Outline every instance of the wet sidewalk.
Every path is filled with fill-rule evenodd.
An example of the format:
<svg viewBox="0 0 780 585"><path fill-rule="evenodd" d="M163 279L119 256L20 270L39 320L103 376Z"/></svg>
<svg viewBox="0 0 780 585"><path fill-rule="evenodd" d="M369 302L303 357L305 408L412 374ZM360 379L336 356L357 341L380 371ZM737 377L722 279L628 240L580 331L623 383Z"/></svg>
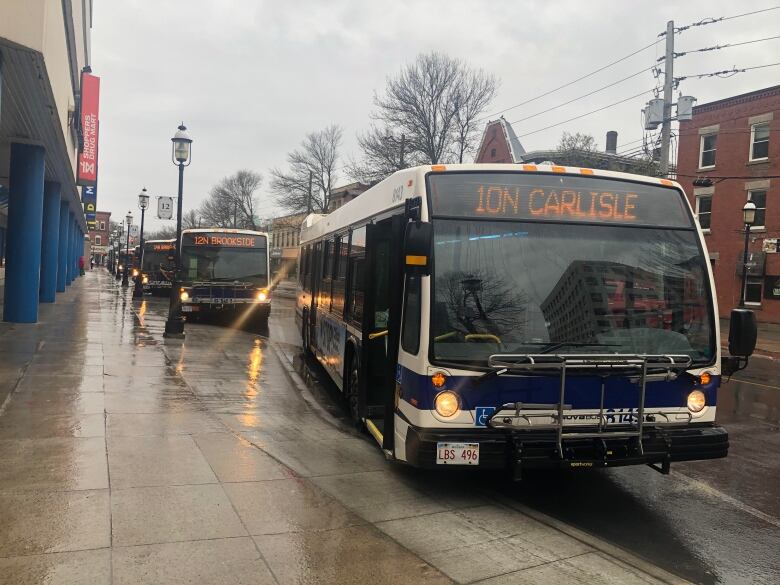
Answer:
<svg viewBox="0 0 780 585"><path fill-rule="evenodd" d="M124 584L461 583L510 584L533 583L659 583L679 580L621 551L502 502L489 488L498 477L423 473L386 462L379 449L329 415L308 394L289 364L293 346L272 339L291 315L274 310L270 339L248 332L206 325L188 326L185 342L162 340L166 304L163 298L136 302L105 271L97 269L75 283L54 305L43 306L39 325L0 324L0 373L5 400L0 419L0 584Z"/></svg>

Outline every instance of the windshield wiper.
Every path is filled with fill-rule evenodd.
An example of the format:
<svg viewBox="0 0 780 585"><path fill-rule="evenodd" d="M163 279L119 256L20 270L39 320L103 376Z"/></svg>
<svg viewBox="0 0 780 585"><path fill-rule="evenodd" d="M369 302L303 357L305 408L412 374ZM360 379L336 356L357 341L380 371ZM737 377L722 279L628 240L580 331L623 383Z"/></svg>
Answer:
<svg viewBox="0 0 780 585"><path fill-rule="evenodd" d="M507 368L498 368L487 372L481 375L474 378L473 380L475 384L479 384L485 381L504 374L510 370Z"/></svg>

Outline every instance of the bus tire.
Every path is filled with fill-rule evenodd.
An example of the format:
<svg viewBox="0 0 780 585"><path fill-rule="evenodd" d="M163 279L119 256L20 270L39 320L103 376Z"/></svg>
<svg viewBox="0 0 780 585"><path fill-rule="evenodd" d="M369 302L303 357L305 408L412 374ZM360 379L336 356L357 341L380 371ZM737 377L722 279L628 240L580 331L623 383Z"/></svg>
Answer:
<svg viewBox="0 0 780 585"><path fill-rule="evenodd" d="M359 409L360 365L360 361L358 356L353 350L349 363L349 374L345 386L345 398L350 417L352 421L358 429L362 428L363 424Z"/></svg>

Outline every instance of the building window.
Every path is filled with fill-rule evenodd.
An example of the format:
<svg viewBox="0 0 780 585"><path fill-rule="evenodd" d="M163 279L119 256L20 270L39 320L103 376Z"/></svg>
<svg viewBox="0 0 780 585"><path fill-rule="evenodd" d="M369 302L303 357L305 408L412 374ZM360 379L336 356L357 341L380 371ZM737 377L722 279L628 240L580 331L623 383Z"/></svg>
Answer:
<svg viewBox="0 0 780 585"><path fill-rule="evenodd" d="M756 211L755 220L750 229L765 229L766 203L766 190L754 190L752 191L748 191L748 200L753 202L756 206Z"/></svg>
<svg viewBox="0 0 780 585"><path fill-rule="evenodd" d="M751 125L751 132L750 161L764 160L768 158L770 126L768 122Z"/></svg>
<svg viewBox="0 0 780 585"><path fill-rule="evenodd" d="M491 150L491 158L495 158L496 156L496 150L497 149L493 148Z"/></svg>
<svg viewBox="0 0 780 585"><path fill-rule="evenodd" d="M105 231L106 227L106 226L105 222L101 221L100 224L100 231Z"/></svg>
<svg viewBox="0 0 780 585"><path fill-rule="evenodd" d="M715 166L716 154L716 148L717 134L709 134L701 136L699 168L707 168Z"/></svg>
<svg viewBox="0 0 780 585"><path fill-rule="evenodd" d="M746 279L745 294L745 304L753 304L757 305L761 303L763 283L763 279L759 277L749 277Z"/></svg>
<svg viewBox="0 0 780 585"><path fill-rule="evenodd" d="M696 213L702 230L709 231L711 228L712 200L712 195L702 195L696 197Z"/></svg>
<svg viewBox="0 0 780 585"><path fill-rule="evenodd" d="M99 235L95 235L94 238L94 242L96 246L102 245L101 244L101 236Z"/></svg>

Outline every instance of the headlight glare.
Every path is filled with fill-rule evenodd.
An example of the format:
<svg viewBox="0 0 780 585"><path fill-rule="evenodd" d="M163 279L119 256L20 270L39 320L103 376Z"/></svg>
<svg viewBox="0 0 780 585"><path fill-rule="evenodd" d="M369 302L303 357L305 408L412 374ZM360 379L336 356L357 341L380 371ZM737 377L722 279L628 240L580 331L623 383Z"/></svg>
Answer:
<svg viewBox="0 0 780 585"><path fill-rule="evenodd" d="M687 406L690 411L694 413L700 412L706 405L706 398L704 393L700 390L694 390L688 395L687 402Z"/></svg>
<svg viewBox="0 0 780 585"><path fill-rule="evenodd" d="M437 413L444 418L449 418L457 414L459 410L459 400L457 395L453 392L445 390L437 395L434 402L434 406Z"/></svg>
<svg viewBox="0 0 780 585"><path fill-rule="evenodd" d="M268 297L267 291L265 289L258 291L256 295L256 299L259 301L265 301Z"/></svg>
<svg viewBox="0 0 780 585"><path fill-rule="evenodd" d="M189 295L187 291L181 291L180 293L180 297L181 301L186 301L189 299Z"/></svg>
<svg viewBox="0 0 780 585"><path fill-rule="evenodd" d="M147 284L149 279L148 280L148 276L144 275L142 279L143 284Z"/></svg>

